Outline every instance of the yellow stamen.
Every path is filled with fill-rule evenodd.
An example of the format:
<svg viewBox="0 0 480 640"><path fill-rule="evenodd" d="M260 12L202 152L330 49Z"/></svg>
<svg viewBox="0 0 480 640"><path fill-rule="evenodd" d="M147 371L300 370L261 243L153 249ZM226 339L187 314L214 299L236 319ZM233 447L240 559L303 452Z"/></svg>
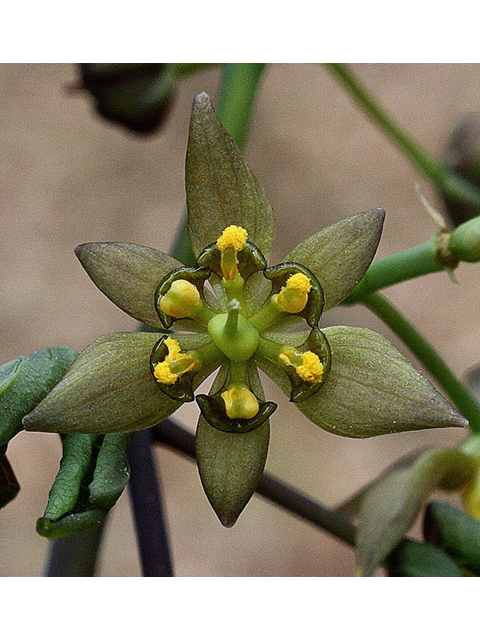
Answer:
<svg viewBox="0 0 480 640"><path fill-rule="evenodd" d="M193 315L200 302L200 294L197 288L191 283L183 279L180 279L173 282L167 293L161 297L160 304L160 309L165 313L175 318L185 318Z"/></svg>
<svg viewBox="0 0 480 640"><path fill-rule="evenodd" d="M301 273L296 273L289 277L286 283L286 289L295 289L299 291L308 293L311 289L311 283L309 278L305 274Z"/></svg>
<svg viewBox="0 0 480 640"><path fill-rule="evenodd" d="M192 370L197 366L197 361L192 355L181 352L181 348L178 342L172 338L168 337L164 343L168 349L168 354L163 361L155 365L153 374L158 382L167 385L173 385L182 374Z"/></svg>
<svg viewBox="0 0 480 640"><path fill-rule="evenodd" d="M244 228L233 225L231 225L226 228L218 239L216 244L218 248L222 253L229 247L233 248L236 252L241 251L244 247L248 236L247 232Z"/></svg>
<svg viewBox="0 0 480 640"><path fill-rule="evenodd" d="M308 294L311 289L311 283L309 278L302 273L296 273L289 277L286 284L276 296L274 296L275 302L280 306L282 310L288 313L299 313L304 309L308 301Z"/></svg>
<svg viewBox="0 0 480 640"><path fill-rule="evenodd" d="M221 396L225 403L225 409L228 417L232 419L250 419L256 416L259 410L259 404L257 399L251 391L245 387L240 387L232 386L231 388L221 394Z"/></svg>
<svg viewBox="0 0 480 640"><path fill-rule="evenodd" d="M314 353L310 351L307 351L301 354L296 353L293 349L285 349L279 356L279 360L285 364L290 366L294 366L296 372L301 379L312 384L316 384L322 381L324 369L319 357Z"/></svg>

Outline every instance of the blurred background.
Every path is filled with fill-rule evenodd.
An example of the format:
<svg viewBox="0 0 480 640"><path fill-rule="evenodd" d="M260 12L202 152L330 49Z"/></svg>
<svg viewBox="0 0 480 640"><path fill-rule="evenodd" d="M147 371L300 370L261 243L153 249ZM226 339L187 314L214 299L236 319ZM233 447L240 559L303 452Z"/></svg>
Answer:
<svg viewBox="0 0 480 640"><path fill-rule="evenodd" d="M84 95L66 90L78 77L76 65L63 64L0 65L0 363L44 348L68 345L79 351L102 334L135 329L137 323L119 310L95 288L72 253L75 245L90 241L124 241L169 250L184 206L184 162L191 104L195 93L205 90L215 99L220 70L211 68L181 82L172 111L163 129L153 137L139 138L98 118ZM441 202L428 183L355 106L332 76L319 64L269 64L259 90L245 155L273 205L278 225L272 265L279 261L295 244L318 229L357 212L382 207L388 212L378 257L424 242L437 231L416 194L416 183L431 204L441 209ZM195 464L168 450L155 450L164 498L175 570L177 576L351 576L354 569L352 549L255 495L232 530L223 529L204 496ZM309 423L272 385L266 385L269 398L280 402L273 420L267 470L329 506L340 502L405 452L424 444L454 445L465 435L457 429L384 436L367 440L350 440L325 433ZM396 120L435 157L441 158L451 129L466 114L480 110L480 64L356 64L350 66ZM459 376L480 361L480 266L461 264L456 273L456 285L443 272L387 289L386 295L420 329ZM8 455L22 488L17 498L0 511L0 576L41 576L44 570L49 542L35 533L36 518L42 516L62 452L58 435L21 433L9 444ZM109 516L99 569L101 576L139 576L140 568L127 490ZM323 325L346 324L369 327L388 337L403 351L402 345L364 307L338 308L323 316ZM186 404L176 415L185 427L195 431L197 407Z"/></svg>

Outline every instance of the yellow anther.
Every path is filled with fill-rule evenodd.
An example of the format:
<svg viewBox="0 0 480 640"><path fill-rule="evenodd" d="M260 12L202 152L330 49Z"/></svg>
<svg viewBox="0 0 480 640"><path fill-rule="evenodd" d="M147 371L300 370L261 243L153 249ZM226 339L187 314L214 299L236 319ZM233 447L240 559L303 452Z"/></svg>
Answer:
<svg viewBox="0 0 480 640"><path fill-rule="evenodd" d="M216 244L218 249L223 253L229 247L233 248L236 252L241 251L244 247L248 236L247 231L243 228L235 225L231 225L226 228L218 239Z"/></svg>
<svg viewBox="0 0 480 640"><path fill-rule="evenodd" d="M308 293L311 289L311 283L309 278L305 274L301 273L296 273L289 277L286 283L286 289L294 289L300 292Z"/></svg>
<svg viewBox="0 0 480 640"><path fill-rule="evenodd" d="M164 361L157 364L154 369L154 375L157 381L162 384L171 385L175 383L179 376L171 371L169 362Z"/></svg>
<svg viewBox="0 0 480 640"><path fill-rule="evenodd" d="M221 396L225 403L225 409L228 417L232 419L250 419L256 416L259 410L259 404L256 397L248 388L244 387L232 386L231 388L221 394Z"/></svg>
<svg viewBox="0 0 480 640"><path fill-rule="evenodd" d="M322 381L324 368L318 356L310 351L308 351L302 354L302 365L295 367L297 373L302 380L312 383L318 383Z"/></svg>
<svg viewBox="0 0 480 640"><path fill-rule="evenodd" d="M168 349L168 353L163 361L155 365L153 372L157 382L168 385L173 385L182 374L192 370L197 366L197 360L190 354L181 352L181 348L178 342L172 338L168 337L164 343Z"/></svg>
<svg viewBox="0 0 480 640"><path fill-rule="evenodd" d="M281 308L285 312L294 314L303 311L308 301L308 294L311 289L311 283L309 278L302 273L296 273L288 278L286 284L276 296L274 296L275 301Z"/></svg>
<svg viewBox="0 0 480 640"><path fill-rule="evenodd" d="M279 360L285 364L290 366L294 366L296 372L301 379L307 382L314 384L321 382L323 377L324 369L319 357L310 350L300 354L291 349L285 349L279 356Z"/></svg>
<svg viewBox="0 0 480 640"><path fill-rule="evenodd" d="M161 297L160 304L160 309L166 314L176 318L185 318L194 315L200 303L200 294L197 288L187 280L180 279L173 282L166 294Z"/></svg>

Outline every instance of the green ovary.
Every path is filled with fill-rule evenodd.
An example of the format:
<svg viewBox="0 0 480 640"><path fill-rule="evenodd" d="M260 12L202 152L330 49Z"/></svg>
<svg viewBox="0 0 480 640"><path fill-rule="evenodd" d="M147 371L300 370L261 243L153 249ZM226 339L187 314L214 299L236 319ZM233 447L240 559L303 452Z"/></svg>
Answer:
<svg viewBox="0 0 480 640"><path fill-rule="evenodd" d="M243 362L251 358L256 350L259 342L259 333L247 319L235 309L228 313L218 314L211 319L208 324L208 332L216 346L232 361Z"/></svg>

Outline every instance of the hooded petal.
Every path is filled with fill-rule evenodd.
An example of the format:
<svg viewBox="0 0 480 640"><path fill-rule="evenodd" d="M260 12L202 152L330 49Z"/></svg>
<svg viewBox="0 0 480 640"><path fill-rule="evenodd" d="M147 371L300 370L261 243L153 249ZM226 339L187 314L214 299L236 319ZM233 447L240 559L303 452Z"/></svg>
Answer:
<svg viewBox="0 0 480 640"><path fill-rule="evenodd" d="M390 433L436 427L465 427L469 424L404 357L390 342L378 334L367 329L348 327L331 327L322 330L329 342L331 349L331 369L327 379L321 389L307 400L297 403L298 408L315 424L334 434L350 437L364 438ZM289 395L290 386L285 375L277 368L259 359L259 366Z"/></svg>
<svg viewBox="0 0 480 640"><path fill-rule="evenodd" d="M378 247L382 231L385 213L383 209L375 209L369 212L357 214L325 228L302 242L286 257L285 261L292 261L300 263L312 271L321 284L325 298L325 311L337 305L352 291L362 278L370 264Z"/></svg>
<svg viewBox="0 0 480 640"><path fill-rule="evenodd" d="M263 472L267 456L269 440L269 420L256 429L247 433L231 433L217 430L200 415L196 437L196 457L201 480L206 494L221 523L226 527L232 527L254 492ZM263 400L263 394L258 377L251 372L250 379L254 393ZM213 384L211 392L215 393L222 386L223 376L221 371Z"/></svg>
<svg viewBox="0 0 480 640"><path fill-rule="evenodd" d="M172 414L182 403L173 400L161 392L151 374L149 360L152 349L160 336L156 333L138 332L109 334L99 339L82 351L67 374L51 392L23 421L26 430L35 431L67 433L107 433L132 431L149 427Z"/></svg>
<svg viewBox="0 0 480 640"><path fill-rule="evenodd" d="M203 92L195 97L192 113L186 163L186 185L189 235L193 252L197 257L206 246L216 241L226 227L233 224L244 227L248 233L248 240L257 246L268 259L275 230L275 224L273 212L262 188L247 165L233 140L218 119L208 95Z"/></svg>
<svg viewBox="0 0 480 640"><path fill-rule="evenodd" d="M153 327L163 328L155 307L155 295L157 287L166 275L175 269L183 265L172 257L160 251L143 246L129 243L86 243L76 247L75 252L85 270L96 285L112 302L132 317Z"/></svg>

